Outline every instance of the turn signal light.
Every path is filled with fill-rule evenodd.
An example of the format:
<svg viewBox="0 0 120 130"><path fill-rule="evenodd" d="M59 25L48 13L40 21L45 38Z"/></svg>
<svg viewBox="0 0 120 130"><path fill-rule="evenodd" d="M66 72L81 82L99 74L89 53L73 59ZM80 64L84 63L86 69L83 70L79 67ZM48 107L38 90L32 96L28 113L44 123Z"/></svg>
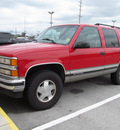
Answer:
<svg viewBox="0 0 120 130"><path fill-rule="evenodd" d="M11 70L11 76L15 76L14 77L18 76L18 71L16 70Z"/></svg>
<svg viewBox="0 0 120 130"><path fill-rule="evenodd" d="M17 66L18 64L17 59L11 59L11 66Z"/></svg>

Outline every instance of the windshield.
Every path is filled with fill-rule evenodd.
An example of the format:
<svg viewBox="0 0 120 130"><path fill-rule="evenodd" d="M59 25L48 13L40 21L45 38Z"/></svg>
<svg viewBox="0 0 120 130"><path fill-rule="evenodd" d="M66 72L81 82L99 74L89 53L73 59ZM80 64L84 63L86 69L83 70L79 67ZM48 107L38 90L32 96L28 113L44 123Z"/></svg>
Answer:
<svg viewBox="0 0 120 130"><path fill-rule="evenodd" d="M37 42L48 43L52 43L59 44L68 45L70 42L73 36L77 30L79 26L75 25L65 25L63 26L59 26L51 27L47 29L42 33L40 35L37 39Z"/></svg>

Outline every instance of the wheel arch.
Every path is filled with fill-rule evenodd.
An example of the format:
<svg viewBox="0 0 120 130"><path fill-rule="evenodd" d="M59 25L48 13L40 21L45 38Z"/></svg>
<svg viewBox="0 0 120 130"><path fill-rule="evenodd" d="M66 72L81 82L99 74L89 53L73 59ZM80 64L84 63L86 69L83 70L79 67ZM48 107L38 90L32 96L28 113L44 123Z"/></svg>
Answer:
<svg viewBox="0 0 120 130"><path fill-rule="evenodd" d="M39 64L31 66L27 71L25 77L26 81L29 77L30 76L34 73L38 72L39 71L46 70L50 70L56 72L61 78L64 83L65 79L65 70L64 66L60 63L42 63L44 64Z"/></svg>

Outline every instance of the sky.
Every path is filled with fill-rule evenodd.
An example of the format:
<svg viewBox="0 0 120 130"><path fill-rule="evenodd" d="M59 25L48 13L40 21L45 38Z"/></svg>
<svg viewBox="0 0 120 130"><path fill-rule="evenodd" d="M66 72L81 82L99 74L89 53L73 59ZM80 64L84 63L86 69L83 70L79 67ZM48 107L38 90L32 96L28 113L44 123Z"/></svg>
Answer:
<svg viewBox="0 0 120 130"><path fill-rule="evenodd" d="M79 23L79 10L80 0L1 0L0 3L0 31L5 31L13 33L19 33L19 34L25 31L26 31L27 34L31 35L42 32L42 31L50 26L50 16L49 11L54 11L54 13L52 16L53 21L53 25L68 24L75 24ZM113 24L112 20L116 20L115 24L116 26L120 26L120 0L98 0L100 1L94 0L82 0L82 6L81 15L82 15L81 19L81 23L90 24L100 23L109 24L113 25Z"/></svg>

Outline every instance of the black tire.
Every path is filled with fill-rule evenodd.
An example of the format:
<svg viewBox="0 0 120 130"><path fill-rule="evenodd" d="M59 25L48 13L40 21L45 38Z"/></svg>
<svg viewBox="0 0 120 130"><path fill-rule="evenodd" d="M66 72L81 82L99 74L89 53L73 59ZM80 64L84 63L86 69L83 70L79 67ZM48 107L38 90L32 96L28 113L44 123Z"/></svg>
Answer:
<svg viewBox="0 0 120 130"><path fill-rule="evenodd" d="M111 74L111 80L113 84L120 85L120 67L119 67L116 72Z"/></svg>
<svg viewBox="0 0 120 130"><path fill-rule="evenodd" d="M57 74L54 72L47 70L43 71L41 71L38 73L33 74L29 79L28 79L26 88L25 92L27 99L29 103L34 109L39 110L43 110L48 109L55 105L59 99L61 95L62 91L62 85L63 87L62 81L58 74Z"/></svg>

